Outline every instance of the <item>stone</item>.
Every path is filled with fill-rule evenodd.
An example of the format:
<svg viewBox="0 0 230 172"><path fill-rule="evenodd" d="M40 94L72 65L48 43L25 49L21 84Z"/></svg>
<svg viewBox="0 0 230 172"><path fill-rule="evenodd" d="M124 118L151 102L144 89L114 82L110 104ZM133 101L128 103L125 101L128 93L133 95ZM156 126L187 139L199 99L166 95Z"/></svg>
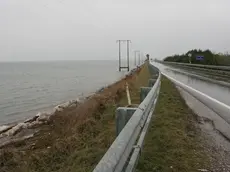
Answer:
<svg viewBox="0 0 230 172"><path fill-rule="evenodd" d="M204 172L208 172L208 170L206 169L198 169L198 171Z"/></svg>
<svg viewBox="0 0 230 172"><path fill-rule="evenodd" d="M37 121L35 120L39 117L38 114L36 115L35 116L24 121L24 123L29 123L35 121Z"/></svg>
<svg viewBox="0 0 230 172"><path fill-rule="evenodd" d="M12 128L14 126L2 125L4 126L0 126L0 134Z"/></svg>
<svg viewBox="0 0 230 172"><path fill-rule="evenodd" d="M13 129L8 130L5 134L8 136L14 135L21 131L22 129L27 128L27 124L25 123L20 123L15 126L11 128Z"/></svg>
<svg viewBox="0 0 230 172"><path fill-rule="evenodd" d="M33 122L28 124L27 128L30 129L34 127L40 126L40 125L44 123L41 121L33 121Z"/></svg>
<svg viewBox="0 0 230 172"><path fill-rule="evenodd" d="M66 102L55 107L54 110L60 112L64 110L64 108L68 107L73 104L77 104L78 100L72 100L67 102Z"/></svg>
<svg viewBox="0 0 230 172"><path fill-rule="evenodd" d="M51 114L47 113L39 113L39 115L36 121L42 121L45 122L43 121L48 121L50 117Z"/></svg>

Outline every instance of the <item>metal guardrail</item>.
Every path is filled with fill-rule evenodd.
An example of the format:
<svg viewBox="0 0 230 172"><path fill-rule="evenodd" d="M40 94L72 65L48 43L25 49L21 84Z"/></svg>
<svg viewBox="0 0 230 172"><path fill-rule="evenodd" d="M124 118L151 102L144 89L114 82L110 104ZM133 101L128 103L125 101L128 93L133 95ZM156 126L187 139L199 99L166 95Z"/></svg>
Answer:
<svg viewBox="0 0 230 172"><path fill-rule="evenodd" d="M155 83L145 98L141 103L137 109L119 134L108 150L97 165L93 171L94 172L120 172L124 171L129 172L134 171L136 165L138 161L142 147L145 136L156 104L160 88L161 79L161 75L158 70L159 74ZM158 69L151 65L151 72Z"/></svg>
<svg viewBox="0 0 230 172"><path fill-rule="evenodd" d="M230 66L220 66L210 65L194 64L186 63L170 62L156 60L158 61L155 61L160 63L167 64L177 65L184 66L188 66L200 68L214 69L217 70L230 71Z"/></svg>
<svg viewBox="0 0 230 172"><path fill-rule="evenodd" d="M222 118L229 124L230 124L230 106L227 105L199 91L191 87L186 85L171 77L165 73L161 73L169 79L176 85L180 87L184 90L190 94L205 105L216 113Z"/></svg>
<svg viewBox="0 0 230 172"><path fill-rule="evenodd" d="M176 73L178 73L189 76L205 81L209 81L208 82L216 84L227 87L230 87L230 83L228 82L223 81L214 79L204 76L189 72L182 71L171 69L170 70Z"/></svg>

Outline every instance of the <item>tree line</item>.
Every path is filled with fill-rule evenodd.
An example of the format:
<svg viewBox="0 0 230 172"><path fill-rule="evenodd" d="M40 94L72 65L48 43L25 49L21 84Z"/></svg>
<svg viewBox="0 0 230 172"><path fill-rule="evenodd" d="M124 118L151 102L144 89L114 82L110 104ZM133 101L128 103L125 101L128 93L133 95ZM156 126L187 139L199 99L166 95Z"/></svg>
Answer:
<svg viewBox="0 0 230 172"><path fill-rule="evenodd" d="M214 65L229 65L230 67L230 54L226 53L215 53L209 50L207 50L193 49L184 54L178 55L180 54L177 54L164 58L164 61L176 62L187 63L197 64Z"/></svg>

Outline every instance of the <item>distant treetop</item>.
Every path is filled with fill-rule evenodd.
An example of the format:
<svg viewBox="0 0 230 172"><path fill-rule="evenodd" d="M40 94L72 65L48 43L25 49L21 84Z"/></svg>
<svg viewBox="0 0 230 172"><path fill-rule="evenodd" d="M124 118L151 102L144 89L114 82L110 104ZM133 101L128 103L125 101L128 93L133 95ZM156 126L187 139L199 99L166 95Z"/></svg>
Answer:
<svg viewBox="0 0 230 172"><path fill-rule="evenodd" d="M190 60L192 64L198 64L215 65L230 65L230 55L227 53L224 54L220 53L217 54L209 50L210 49L205 50L197 49L193 49L184 54L178 55L178 54L166 57L165 59L164 57L164 61L177 62L186 63L190 63ZM200 60L196 57L201 56L204 58L201 60Z"/></svg>

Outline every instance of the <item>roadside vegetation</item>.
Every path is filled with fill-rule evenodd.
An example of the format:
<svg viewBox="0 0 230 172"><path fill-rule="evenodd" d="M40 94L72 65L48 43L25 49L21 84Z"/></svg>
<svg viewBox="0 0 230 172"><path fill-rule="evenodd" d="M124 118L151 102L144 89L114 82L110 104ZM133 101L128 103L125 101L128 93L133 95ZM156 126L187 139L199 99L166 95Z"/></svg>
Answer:
<svg viewBox="0 0 230 172"><path fill-rule="evenodd" d="M192 172L206 170L209 164L209 157L205 151L202 145L203 144L201 136L201 132L198 126L196 117L193 113L187 106L185 102L176 88L169 80L163 77L158 101L156 107L145 141L143 149L139 163L137 167L137 172Z"/></svg>
<svg viewBox="0 0 230 172"><path fill-rule="evenodd" d="M165 61L174 62L189 63L189 55L191 58L191 63L193 64L197 64L214 65L221 65L230 66L230 53L229 55L227 51L225 54L221 53L215 53L209 50L201 50L193 49L195 50L191 50L184 54L179 55L179 54L174 55L166 57L164 60ZM204 58L204 60L197 60L196 57L198 56L203 56Z"/></svg>
<svg viewBox="0 0 230 172"><path fill-rule="evenodd" d="M21 142L17 142L0 149L0 172L82 172L92 171L105 153L116 137L115 128L115 111L118 106L127 106L127 99L125 89L126 82L128 82L132 104L140 104L140 86L148 86L148 81L150 74L147 63L134 74L130 75L106 88L101 92L94 95L76 108L68 108L52 117L50 123L41 127L39 132L32 138ZM202 147L202 141L199 128L197 125L196 117L183 100L175 86L167 79L163 76L160 93L155 112L146 137L144 147L137 169L140 172L173 172L184 171L189 172L198 171L198 169L207 169L209 162L208 156Z"/></svg>
<svg viewBox="0 0 230 172"><path fill-rule="evenodd" d="M125 87L126 82L128 82L131 98L133 104L139 104L139 95L140 86L147 86L150 75L147 63L142 69L138 70L135 74L128 76L106 88L101 92L94 95L76 108L68 108L61 112L57 112L52 118L49 124L41 126L40 130L33 138L19 142L14 143L5 147L0 150L0 172L68 172L87 172L93 169L102 157L116 137L115 130L115 111L118 106L127 106L127 101Z"/></svg>

